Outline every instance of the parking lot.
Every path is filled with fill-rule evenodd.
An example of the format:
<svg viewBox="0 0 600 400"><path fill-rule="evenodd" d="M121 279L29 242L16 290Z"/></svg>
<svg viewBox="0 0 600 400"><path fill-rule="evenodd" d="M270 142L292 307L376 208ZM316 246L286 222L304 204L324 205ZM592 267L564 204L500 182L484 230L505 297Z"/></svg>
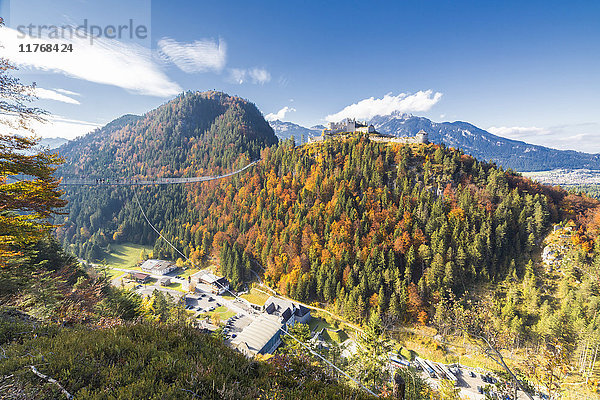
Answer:
<svg viewBox="0 0 600 400"><path fill-rule="evenodd" d="M492 385L495 380L494 378L478 373L471 369L463 368L456 368L460 373L456 375L459 381L458 385L461 389L461 395L469 395L470 398L476 399L485 398L482 389L488 385Z"/></svg>
<svg viewBox="0 0 600 400"><path fill-rule="evenodd" d="M460 390L460 397L475 400L485 399L485 395L483 389L489 386L489 389L492 396L496 393L496 386L495 388L496 378L488 372L481 373L481 371L473 368L453 365L454 366L448 366L458 380L456 385ZM422 376L432 387L437 388L439 385L440 379L437 375L435 378L423 371ZM521 391L518 391L518 400L524 399L528 399L527 395ZM539 397L533 397L537 399Z"/></svg>
<svg viewBox="0 0 600 400"><path fill-rule="evenodd" d="M196 293L192 294L186 294L186 309L193 311L198 314L201 313L208 313L213 311L217 308L223 305L221 301L211 294L209 293Z"/></svg>
<svg viewBox="0 0 600 400"><path fill-rule="evenodd" d="M151 284L143 285L139 284L134 287L134 289L136 292L144 297L152 296L152 293L156 290L163 291L161 292L167 293L173 297L177 302L185 294L180 291L174 289L170 289L159 285L158 283L153 283L155 284Z"/></svg>

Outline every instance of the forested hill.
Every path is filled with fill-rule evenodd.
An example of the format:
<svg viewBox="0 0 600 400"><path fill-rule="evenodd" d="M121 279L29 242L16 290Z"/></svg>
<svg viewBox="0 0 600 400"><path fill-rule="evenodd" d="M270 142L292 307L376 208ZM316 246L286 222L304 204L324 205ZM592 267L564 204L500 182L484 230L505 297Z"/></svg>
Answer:
<svg viewBox="0 0 600 400"><path fill-rule="evenodd" d="M255 105L245 100L219 92L187 92L142 116L125 115L111 122L102 128L60 147L59 152L68 162L59 169L58 174L65 177L83 177L94 178L184 176L202 175L220 170L229 170L240 158L245 162L258 158L261 149L277 143L278 139Z"/></svg>
<svg viewBox="0 0 600 400"><path fill-rule="evenodd" d="M242 280L250 278L250 259L255 259L266 268L266 280L282 292L302 300L329 303L349 318L359 321L368 316L369 309L411 318L427 318L424 305L446 292L462 293L472 285L524 274L524 266L553 222L574 216L581 199L562 190L545 187L455 150L438 145L389 145L358 138L293 147L289 142L263 150L261 163L239 176L218 181L184 186L133 188L117 187L72 188L67 191L69 212L58 231L59 239L81 257L101 259L103 249L113 242L154 243L155 257L177 259L175 252L148 227L132 199L133 190L137 191L151 220L196 263L202 263L210 253L221 258L223 272L238 289Z"/></svg>

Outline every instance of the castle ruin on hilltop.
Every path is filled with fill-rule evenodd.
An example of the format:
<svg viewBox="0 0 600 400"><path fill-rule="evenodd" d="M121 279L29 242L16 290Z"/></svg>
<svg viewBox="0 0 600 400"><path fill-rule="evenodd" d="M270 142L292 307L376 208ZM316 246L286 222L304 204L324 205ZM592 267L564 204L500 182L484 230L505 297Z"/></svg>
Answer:
<svg viewBox="0 0 600 400"><path fill-rule="evenodd" d="M320 142L337 137L344 137L356 133L362 133L368 135L369 139L374 141L392 143L415 144L424 144L429 143L428 138L428 133L421 129L415 136L405 137L399 137L381 134L377 132L372 124L368 124L365 122L358 121L355 119L347 118L339 122L329 122L328 127L323 130L321 136L313 137L309 138L309 143Z"/></svg>
<svg viewBox="0 0 600 400"><path fill-rule="evenodd" d="M373 125L367 125L367 123L358 121L354 119L347 118L339 122L329 122L328 128L324 129L322 133L324 135L333 135L342 133L351 133L358 132L367 134L376 133L375 129Z"/></svg>

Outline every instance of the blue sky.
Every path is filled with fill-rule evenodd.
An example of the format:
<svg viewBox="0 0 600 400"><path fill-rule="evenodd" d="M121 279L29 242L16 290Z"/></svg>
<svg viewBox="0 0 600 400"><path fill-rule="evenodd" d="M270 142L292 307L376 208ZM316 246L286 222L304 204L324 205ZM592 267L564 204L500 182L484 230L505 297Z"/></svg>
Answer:
<svg viewBox="0 0 600 400"><path fill-rule="evenodd" d="M37 130L47 136L73 136L127 113L143 113L169 100L180 91L218 89L254 101L265 114L278 114L286 120L309 126L349 114L339 112L347 108L359 118L396 109L440 121L464 120L503 136L563 149L600 152L600 122L598 94L600 87L600 2L511 1L493 2L471 1L307 2L179 2L132 0L124 6L115 0L101 2L83 1L0 0L0 11L8 23L0 37L6 56L14 58L20 67L18 74L24 82L35 81L40 89L39 104L54 115L53 124ZM99 26L124 23L130 18L147 27L150 35L140 40L100 38L93 46L76 40L73 55L17 54L14 49L25 39L10 39L18 24L81 24L84 19Z"/></svg>

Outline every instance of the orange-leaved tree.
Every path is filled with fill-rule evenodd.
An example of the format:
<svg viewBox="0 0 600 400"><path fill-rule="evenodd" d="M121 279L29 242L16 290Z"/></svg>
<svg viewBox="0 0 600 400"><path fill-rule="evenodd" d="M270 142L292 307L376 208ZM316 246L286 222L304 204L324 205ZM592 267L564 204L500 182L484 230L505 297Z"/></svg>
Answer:
<svg viewBox="0 0 600 400"><path fill-rule="evenodd" d="M6 59L0 57L0 121L2 128L0 135L0 266L5 267L14 256L19 255L19 247L40 239L52 228L49 217L67 203L61 198L62 192L59 188L59 180L53 175L56 168L62 161L58 155L35 150L38 139L30 136L29 122L33 120L41 121L44 111L34 107L30 107L26 104L35 99L34 85L23 85L18 78L13 77L8 73L16 68Z"/></svg>

